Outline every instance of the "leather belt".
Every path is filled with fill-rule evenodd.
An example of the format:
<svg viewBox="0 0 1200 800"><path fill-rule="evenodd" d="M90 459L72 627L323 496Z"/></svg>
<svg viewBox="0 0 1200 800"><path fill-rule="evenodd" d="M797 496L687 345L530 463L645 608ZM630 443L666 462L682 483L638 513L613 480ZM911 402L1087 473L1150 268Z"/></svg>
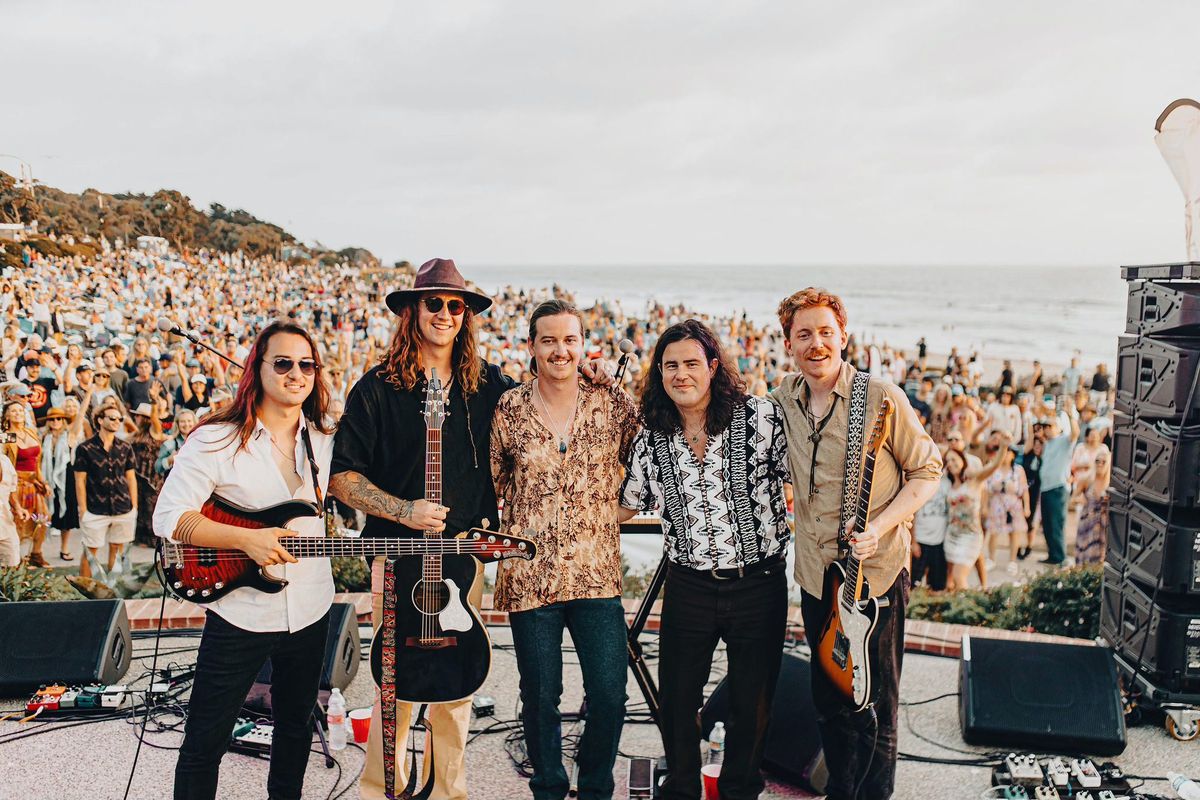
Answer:
<svg viewBox="0 0 1200 800"><path fill-rule="evenodd" d="M752 563L737 567L718 569L714 568L706 569L696 569L672 563L673 568L686 570L690 574L703 578L719 581L736 580L758 574L767 570L776 565L784 563L785 559L783 552Z"/></svg>

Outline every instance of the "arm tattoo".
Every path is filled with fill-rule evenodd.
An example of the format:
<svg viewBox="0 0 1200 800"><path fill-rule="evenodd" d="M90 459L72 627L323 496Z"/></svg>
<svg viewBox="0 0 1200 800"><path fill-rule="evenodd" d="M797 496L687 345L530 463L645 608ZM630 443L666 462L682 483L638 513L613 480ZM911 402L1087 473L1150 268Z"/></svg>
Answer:
<svg viewBox="0 0 1200 800"><path fill-rule="evenodd" d="M411 517L414 502L398 498L380 489L360 473L349 471L332 476L330 480L329 492L351 506L368 514L395 521Z"/></svg>
<svg viewBox="0 0 1200 800"><path fill-rule="evenodd" d="M173 536L176 541L182 544L192 544L195 533L197 528L204 517L197 512L189 512L181 516Z"/></svg>

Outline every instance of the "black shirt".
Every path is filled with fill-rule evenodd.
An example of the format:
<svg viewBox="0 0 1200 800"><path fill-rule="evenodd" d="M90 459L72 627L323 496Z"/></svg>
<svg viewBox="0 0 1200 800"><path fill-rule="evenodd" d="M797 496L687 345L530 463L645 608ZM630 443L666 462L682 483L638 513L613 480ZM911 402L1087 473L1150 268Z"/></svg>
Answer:
<svg viewBox="0 0 1200 800"><path fill-rule="evenodd" d="M47 370L42 370L43 374L32 380L28 378L23 382L30 388L32 393L27 399L34 413L37 425L41 426L45 423L45 418L52 406L51 401L51 395L59 386L57 379Z"/></svg>
<svg viewBox="0 0 1200 800"><path fill-rule="evenodd" d="M335 438L330 475L354 470L385 492L407 501L425 498L425 447L426 425L422 415L426 389L425 381L408 391L388 383L377 366L368 371L350 390ZM493 413L502 393L518 385L495 365L485 364L479 389L467 403L457 381L449 391L449 408L442 427L442 505L449 507L446 536L485 524L496 530L499 518L489 456ZM420 536L420 532L398 523L368 515L363 536Z"/></svg>
<svg viewBox="0 0 1200 800"><path fill-rule="evenodd" d="M86 473L86 505L89 512L104 516L113 516L128 513L133 507L125 472L135 469L133 447L120 439L114 439L111 448L106 451L100 437L96 435L86 440L77 447L73 468L76 473Z"/></svg>

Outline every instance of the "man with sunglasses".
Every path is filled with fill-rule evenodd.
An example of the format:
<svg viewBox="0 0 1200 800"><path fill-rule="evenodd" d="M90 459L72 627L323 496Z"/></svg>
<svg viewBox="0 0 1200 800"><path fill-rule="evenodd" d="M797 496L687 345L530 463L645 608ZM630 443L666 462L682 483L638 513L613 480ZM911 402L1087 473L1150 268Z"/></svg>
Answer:
<svg viewBox="0 0 1200 800"><path fill-rule="evenodd" d="M98 433L80 444L76 452L73 467L81 537L85 548L98 558L100 548L108 544L107 568L111 569L123 548L134 539L137 503L137 484L132 446L116 437L123 424L124 417L118 408L111 404L100 407L93 416L93 424ZM80 576L91 577L90 565L85 553L80 562Z"/></svg>
<svg viewBox="0 0 1200 800"><path fill-rule="evenodd" d="M363 537L418 537L428 529L450 537L472 527L498 527L499 517L489 458L492 418L502 393L517 385L496 366L480 359L475 317L490 308L492 299L469 288L452 260L435 258L421 266L411 288L390 292L385 302L398 319L391 345L379 364L366 372L350 391L335 440L329 491L367 516ZM432 726L433 784L429 800L458 800L468 796L463 762L471 712L471 698L430 706L428 716ZM442 428L442 503L425 500L425 426L422 417L427 381L435 369L447 392L447 415ZM385 797L381 714L376 703L360 788L362 798ZM374 625L381 625L383 560L377 559L373 571ZM612 382L611 370L586 366L584 374L600 385ZM399 731L406 731L414 708L398 702L396 712ZM396 776L406 776L403 739L397 748ZM469 596L477 607L481 596L480 569Z"/></svg>

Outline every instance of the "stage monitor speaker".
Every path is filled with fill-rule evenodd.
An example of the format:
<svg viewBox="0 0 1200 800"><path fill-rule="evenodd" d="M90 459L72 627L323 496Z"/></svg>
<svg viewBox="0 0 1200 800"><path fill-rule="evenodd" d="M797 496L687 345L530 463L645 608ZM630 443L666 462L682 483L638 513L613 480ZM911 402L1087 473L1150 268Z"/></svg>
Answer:
<svg viewBox="0 0 1200 800"><path fill-rule="evenodd" d="M1110 649L1096 646L1009 640L964 636L960 666L960 721L964 740L970 744L1042 750L1050 752L1112 756L1122 753L1126 745L1126 729L1115 663Z"/></svg>
<svg viewBox="0 0 1200 800"><path fill-rule="evenodd" d="M42 685L56 682L64 685L115 684L124 676L130 665L132 649L129 621L123 600L43 601L0 602L0 695L10 695L35 689Z"/></svg>
<svg viewBox="0 0 1200 800"><path fill-rule="evenodd" d="M785 652L782 656L782 664L772 708L771 724L767 734L763 766L767 772L791 784L823 793L828 779L811 691L810 659ZM729 721L729 701L727 680L722 680L707 701L701 713L702 736L706 737L716 721Z"/></svg>
<svg viewBox="0 0 1200 800"><path fill-rule="evenodd" d="M319 688L324 698L333 687L344 691L356 676L361 658L361 650L357 617L354 605L350 603L333 603L330 610L329 626L325 646L325 656ZM251 708L266 711L270 709L270 687L272 679L272 662L268 659L261 668L254 684L247 697L246 705Z"/></svg>

